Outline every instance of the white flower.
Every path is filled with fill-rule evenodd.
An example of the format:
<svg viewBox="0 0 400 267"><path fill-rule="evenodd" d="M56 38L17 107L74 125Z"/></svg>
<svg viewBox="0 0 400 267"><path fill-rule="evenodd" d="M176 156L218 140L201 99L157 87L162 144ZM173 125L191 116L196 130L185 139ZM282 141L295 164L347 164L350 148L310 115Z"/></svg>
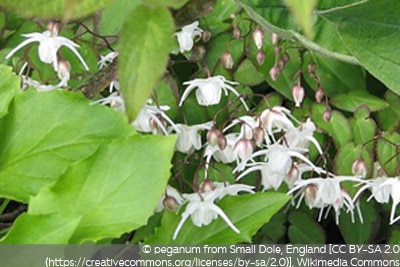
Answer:
<svg viewBox="0 0 400 267"><path fill-rule="evenodd" d="M157 134L160 130L163 134L168 135L168 132L166 128L166 122L168 122L172 127L176 127L175 126L174 122L166 115L164 111L170 110L170 106L154 106L147 103L140 111L138 115L132 124L136 129L137 131L142 132Z"/></svg>
<svg viewBox="0 0 400 267"><path fill-rule="evenodd" d="M81 56L76 49L79 45L68 39L64 37L57 35L57 32L46 31L42 33L35 32L21 35L29 39L25 40L7 54L6 59L8 59L14 55L18 50L27 45L34 42L39 42L39 48L38 46L40 60L45 63L52 64L55 71L58 71L58 66L57 53L60 47L65 46L69 48L79 59L84 66L86 70L90 70L89 69L83 58Z"/></svg>
<svg viewBox="0 0 400 267"><path fill-rule="evenodd" d="M324 208L328 208L326 216L332 206L334 208L336 215L336 223L339 224L339 217L341 208L345 207L352 217L352 221L354 221L354 212L355 206L353 201L349 195L341 188L340 183L345 181L362 182L361 178L352 176L336 176L332 177L322 178L321 177L306 179L308 180L299 180L295 183L293 188L286 193L291 194L297 190L302 189L300 196L299 203L306 195L306 202L309 208L320 208L319 220L321 220ZM362 222L361 213L360 218Z"/></svg>
<svg viewBox="0 0 400 267"><path fill-rule="evenodd" d="M266 132L265 136L267 144L271 144L270 136L274 142L275 141L274 134L275 132L279 132L283 130L285 131L289 129L294 128L292 121L288 117L295 119L291 114L289 110L283 107L279 106L275 106L271 109L267 109L262 112L259 118L261 126L262 125Z"/></svg>
<svg viewBox="0 0 400 267"><path fill-rule="evenodd" d="M231 124L224 128L224 132L228 130L239 123L241 123L240 136L240 137L248 139L252 139L253 137L253 131L258 125L257 121L252 117L247 115L243 116L242 116L237 119L233 120Z"/></svg>
<svg viewBox="0 0 400 267"><path fill-rule="evenodd" d="M237 178L238 180L245 176L251 172L258 170L261 172L261 182L263 186L264 191L271 188L277 190L280 186L284 180L292 166L293 162L292 157L296 157L302 160L306 163L317 172L320 170L309 160L297 150L291 149L277 143L271 145L266 149L255 152L251 157L252 158L263 155L266 157L265 162L260 162L247 165L251 167L247 169Z"/></svg>
<svg viewBox="0 0 400 267"><path fill-rule="evenodd" d="M182 53L186 51L190 51L192 49L194 42L193 38L197 38L200 37L202 33L202 29L198 28L199 23L200 22L196 21L192 23L192 24L184 26L180 32L175 33L176 38L177 37L179 44L180 48L180 52Z"/></svg>
<svg viewBox="0 0 400 267"><path fill-rule="evenodd" d="M234 162L237 158L234 152L233 153L233 148L238 139L238 134L234 133L230 133L232 134L227 134L225 137L227 142L226 143L226 147L222 150L217 146L213 146L209 144L207 146L205 150L206 164L210 162L211 157L213 157L216 161L225 163L229 163Z"/></svg>
<svg viewBox="0 0 400 267"><path fill-rule="evenodd" d="M181 195L176 189L169 185L167 185L167 187L165 191L159 201L155 210L155 212L161 212L164 208L164 201L166 198L167 197L171 197L175 199L176 203L180 206L183 204L184 200Z"/></svg>
<svg viewBox="0 0 400 267"><path fill-rule="evenodd" d="M240 233L240 231L230 220L221 208L217 206L214 202L221 199L227 195L236 195L242 191L250 193L254 193L251 186L239 184L230 185L226 185L223 183L215 183L215 189L205 192L197 192L190 194L183 194L184 199L189 202L181 216L182 216L181 220L178 225L174 233L173 238L175 240L181 229L183 225L190 215L193 224L199 227L208 225L215 219L217 219L218 215L226 222L231 229L237 233Z"/></svg>
<svg viewBox="0 0 400 267"><path fill-rule="evenodd" d="M315 132L316 128L315 124L312 122L310 118L308 118L305 123L300 124L298 128L292 127L288 127L284 137L288 145L288 147L293 148L298 148L307 149L309 145L309 142L312 142L314 144L318 151L321 155L323 154L322 149L319 144L317 140L313 137L313 133Z"/></svg>
<svg viewBox="0 0 400 267"><path fill-rule="evenodd" d="M191 91L197 88L196 93L196 97L199 105L206 106L215 105L219 103L221 99L222 90L224 91L226 96L228 94L228 90L234 93L238 97L248 111L249 109L245 102L240 95L231 85L235 85L239 83L226 80L223 76L214 76L204 79L197 79L190 81L184 83L184 85L189 85L186 89L182 96L180 101L179 106L182 106L183 102L187 98Z"/></svg>
<svg viewBox="0 0 400 267"><path fill-rule="evenodd" d="M190 154L195 150L199 150L201 147L201 136L198 131L207 129L211 129L213 122L209 122L201 124L190 126L182 124L177 124L172 128L178 133L175 149L183 153Z"/></svg>
<svg viewBox="0 0 400 267"><path fill-rule="evenodd" d="M98 60L99 68L100 70L110 63L112 63L114 60L119 54L117 51L113 51L104 56L101 55L100 58L99 62Z"/></svg>
<svg viewBox="0 0 400 267"><path fill-rule="evenodd" d="M118 92L114 92L107 97L100 99L91 103L92 104L99 103L105 105L110 105L110 107L116 110L123 112L125 112L125 106L124 101L120 93Z"/></svg>

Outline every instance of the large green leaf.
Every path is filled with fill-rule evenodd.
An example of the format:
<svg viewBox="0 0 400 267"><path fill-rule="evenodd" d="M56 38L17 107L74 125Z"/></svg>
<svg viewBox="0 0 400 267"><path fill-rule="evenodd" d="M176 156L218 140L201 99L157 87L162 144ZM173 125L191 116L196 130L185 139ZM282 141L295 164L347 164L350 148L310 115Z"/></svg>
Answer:
<svg viewBox="0 0 400 267"><path fill-rule="evenodd" d="M400 54L396 53L397 45L400 41L400 18L397 13L400 8L400 1L384 0L371 0L369 1L364 1L359 4L344 8L335 9L322 13L322 16L337 24L338 31L344 43L348 49L359 61L365 68L397 94L400 94L400 78L398 74L400 71Z"/></svg>
<svg viewBox="0 0 400 267"><path fill-rule="evenodd" d="M400 135L398 132L383 132L377 143L377 158L380 164L383 168L388 176L394 176L398 173L400 161L399 159L400 157L399 153Z"/></svg>
<svg viewBox="0 0 400 267"><path fill-rule="evenodd" d="M265 193L257 193L253 195L250 194L238 196L228 196L217 203L230 219L233 223L241 232L237 234L227 225L223 219L219 218L213 221L210 225L199 228L193 224L190 218L186 221L179 234L176 240L172 240L173 234L181 218L180 214L173 214L169 212L165 212L162 220L161 227L156 230L155 235L145 240L145 243L152 244L232 244L240 242L251 242L251 238L263 224L267 223L270 219L290 198L286 194L274 192L269 192Z"/></svg>
<svg viewBox="0 0 400 267"><path fill-rule="evenodd" d="M389 107L378 112L377 115L379 125L382 130L387 131L393 131L400 128L400 96L395 94L391 91L387 91L385 95L385 99L388 104L389 102Z"/></svg>
<svg viewBox="0 0 400 267"><path fill-rule="evenodd" d="M114 0L67 0L23 0L19 1L7 0L3 0L0 2L0 6L17 14L21 16L28 17L53 18L74 19L79 18L90 14L105 7L113 2Z"/></svg>
<svg viewBox="0 0 400 267"><path fill-rule="evenodd" d="M352 222L351 215L350 213L344 213L339 216L340 221L339 228L341 232L343 237L347 244L366 244L374 242L374 237L377 235L380 223L380 217L377 205L375 201L368 201L368 202L364 200L359 204L360 206L361 215L363 219L363 223L360 222L357 214L353 214L356 216L354 222Z"/></svg>
<svg viewBox="0 0 400 267"><path fill-rule="evenodd" d="M18 217L9 231L5 238L0 241L1 244L66 244L75 230L80 221L80 217L71 215L70 216L66 216L60 213L56 213L43 215L33 215L25 213Z"/></svg>
<svg viewBox="0 0 400 267"><path fill-rule="evenodd" d="M80 222L69 241L73 243L80 243L86 241L96 241L109 237L117 237L126 232L146 224L147 220L153 213L159 199L165 189L169 176L170 160L172 156L175 141L175 137L145 136L136 135L117 140L109 144L105 144L92 156L72 164L53 187L45 187L34 197L30 199L29 214L51 214L55 212L62 212L68 215L75 215L73 219L81 218ZM42 228L43 234L51 228Z"/></svg>
<svg viewBox="0 0 400 267"><path fill-rule="evenodd" d="M119 44L120 55L118 61L118 71L122 94L124 98L128 116L130 121L133 121L151 94L155 84L164 72L170 51L174 44L173 40L174 24L173 19L167 7L152 7L140 5L131 12L123 27Z"/></svg>
<svg viewBox="0 0 400 267"><path fill-rule="evenodd" d="M375 111L383 109L390 105L384 100L376 96L370 94L366 92L358 91L352 91L345 94L341 94L334 96L331 100L332 105L336 106L336 107L344 110L353 112L361 105L366 105L371 111Z"/></svg>
<svg viewBox="0 0 400 267"><path fill-rule="evenodd" d="M0 117L4 116L8 111L8 106L9 108L10 103L16 94L20 92L20 82L21 84L20 78L13 74L11 68L7 66L1 65L0 66L0 89L1 87L0 94Z"/></svg>
<svg viewBox="0 0 400 267"><path fill-rule="evenodd" d="M58 91L39 93L32 89L25 93L18 95L10 106L9 113L0 120L0 196L6 197L24 202L28 201L30 195L35 195L42 187L55 181L66 169L71 162L84 158L94 153L102 142L125 136L134 132L122 115L106 107L96 105L92 105L81 95L73 93Z"/></svg>
<svg viewBox="0 0 400 267"><path fill-rule="evenodd" d="M288 236L291 243L298 244L324 244L326 240L325 234L323 228L315 220L310 217L303 211L296 210L290 213L288 219L291 224L288 230Z"/></svg>

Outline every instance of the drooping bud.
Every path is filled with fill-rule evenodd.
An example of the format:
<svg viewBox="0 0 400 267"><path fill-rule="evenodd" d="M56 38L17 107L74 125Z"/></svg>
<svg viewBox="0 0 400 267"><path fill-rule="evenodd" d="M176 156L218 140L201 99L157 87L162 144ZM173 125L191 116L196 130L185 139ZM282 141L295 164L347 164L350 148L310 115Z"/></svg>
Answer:
<svg viewBox="0 0 400 267"><path fill-rule="evenodd" d="M284 53L281 57L281 58L285 64L289 62L290 60L290 55L288 53Z"/></svg>
<svg viewBox="0 0 400 267"><path fill-rule="evenodd" d="M253 130L253 139L255 140L255 144L258 146L261 146L264 141L265 135L265 133L262 127L255 127Z"/></svg>
<svg viewBox="0 0 400 267"><path fill-rule="evenodd" d="M64 80L67 82L70 78L70 73L71 67L69 61L61 59L58 62L58 68L57 75L59 79Z"/></svg>
<svg viewBox="0 0 400 267"><path fill-rule="evenodd" d="M283 70L285 66L285 62L281 59L280 58L277 62L276 66L281 70Z"/></svg>
<svg viewBox="0 0 400 267"><path fill-rule="evenodd" d="M241 29L239 28L235 28L233 31L232 35L233 39L240 39L242 35Z"/></svg>
<svg viewBox="0 0 400 267"><path fill-rule="evenodd" d="M216 188L214 183L210 180L209 179L205 179L200 185L200 191L201 193L208 192L215 190L215 188Z"/></svg>
<svg viewBox="0 0 400 267"><path fill-rule="evenodd" d="M291 187L299 178L300 172L298 168L293 164L292 164L291 168L285 178L286 183Z"/></svg>
<svg viewBox="0 0 400 267"><path fill-rule="evenodd" d="M180 206L176 199L174 197L170 196L166 196L162 202L164 207L171 212L175 213L176 212L177 212Z"/></svg>
<svg viewBox="0 0 400 267"><path fill-rule="evenodd" d="M191 61L201 61L204 57L206 53L206 51L205 47L201 45L198 45L193 48L190 58Z"/></svg>
<svg viewBox="0 0 400 267"><path fill-rule="evenodd" d="M279 37L276 33L272 33L271 40L272 44L275 46L277 46L279 42Z"/></svg>
<svg viewBox="0 0 400 267"><path fill-rule="evenodd" d="M218 138L217 143L218 146L220 150L224 150L226 148L227 144L227 140L225 136L221 134Z"/></svg>
<svg viewBox="0 0 400 267"><path fill-rule="evenodd" d="M321 87L317 87L319 88L315 91L315 99L317 103L321 103L323 98L325 94L323 89Z"/></svg>
<svg viewBox="0 0 400 267"><path fill-rule="evenodd" d="M332 114L331 109L328 107L323 113L322 117L325 122L328 123L330 121Z"/></svg>
<svg viewBox="0 0 400 267"><path fill-rule="evenodd" d="M210 144L212 146L217 146L218 144L218 140L220 136L223 136L222 132L214 127L213 127L207 132L207 136L206 136L208 144Z"/></svg>
<svg viewBox="0 0 400 267"><path fill-rule="evenodd" d="M224 68L227 69L232 69L234 64L232 54L227 51L225 52L224 52L220 59Z"/></svg>
<svg viewBox="0 0 400 267"><path fill-rule="evenodd" d="M262 48L264 39L264 35L263 31L259 28L255 29L257 30L254 30L252 37L253 37L253 40L256 46L259 50Z"/></svg>
<svg viewBox="0 0 400 267"><path fill-rule="evenodd" d="M280 69L276 66L275 66L271 68L269 72L270 76L273 81L276 81L278 78L280 73Z"/></svg>
<svg viewBox="0 0 400 267"><path fill-rule="evenodd" d="M254 149L253 144L250 140L243 138L241 139L239 139L235 144L233 148L233 153L239 158L243 160L249 159L252 154Z"/></svg>
<svg viewBox="0 0 400 267"><path fill-rule="evenodd" d="M315 202L318 188L315 185L311 184L304 189L305 191L305 197L304 199L306 204L310 209L314 207L316 203Z"/></svg>
<svg viewBox="0 0 400 267"><path fill-rule="evenodd" d="M301 107L300 106L303 100L305 95L305 91L303 87L299 84L298 84L292 87L292 95L294 99L296 108L297 107Z"/></svg>
<svg viewBox="0 0 400 267"><path fill-rule="evenodd" d="M364 159L360 158L356 160L355 160L352 165L352 171L353 175L365 177L367 173L367 165Z"/></svg>
<svg viewBox="0 0 400 267"><path fill-rule="evenodd" d="M48 21L47 28L49 32L50 32L51 36L58 36L61 29L61 24L55 21L50 21L49 23Z"/></svg>
<svg viewBox="0 0 400 267"><path fill-rule="evenodd" d="M264 63L265 59L265 55L264 51L260 50L259 50L256 57L257 62L260 66Z"/></svg>
<svg viewBox="0 0 400 267"><path fill-rule="evenodd" d="M202 38L203 42L208 42L211 38L211 32L208 30L204 30L202 34Z"/></svg>

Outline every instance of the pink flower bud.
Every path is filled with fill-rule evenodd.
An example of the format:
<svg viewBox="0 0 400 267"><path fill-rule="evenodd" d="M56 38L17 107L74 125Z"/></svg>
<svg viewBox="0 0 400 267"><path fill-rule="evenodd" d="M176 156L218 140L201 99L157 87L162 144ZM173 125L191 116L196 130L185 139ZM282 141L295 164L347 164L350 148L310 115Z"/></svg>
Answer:
<svg viewBox="0 0 400 267"><path fill-rule="evenodd" d="M233 31L232 35L233 39L240 39L242 35L242 33L240 29L241 28L235 28Z"/></svg>
<svg viewBox="0 0 400 267"><path fill-rule="evenodd" d="M285 62L281 59L277 61L277 67L280 69L278 70L283 70L285 66Z"/></svg>
<svg viewBox="0 0 400 267"><path fill-rule="evenodd" d="M214 127L207 132L207 137L206 135L207 141L211 146L217 146L218 144L218 140L220 136L223 136L222 132Z"/></svg>
<svg viewBox="0 0 400 267"><path fill-rule="evenodd" d="M278 79L280 72L279 68L276 66L275 66L271 68L269 73L272 80L275 81Z"/></svg>
<svg viewBox="0 0 400 267"><path fill-rule="evenodd" d="M226 51L226 53L225 51L221 57L221 60L222 64L225 69L232 69L234 64L232 55L230 54L232 53L230 53Z"/></svg>
<svg viewBox="0 0 400 267"><path fill-rule="evenodd" d="M280 51L280 47L278 46L274 46L274 53L277 57L279 55Z"/></svg>
<svg viewBox="0 0 400 267"><path fill-rule="evenodd" d="M70 78L70 73L71 67L69 61L61 59L61 60L58 61L58 68L57 75L62 81L62 79L66 79L68 81Z"/></svg>
<svg viewBox="0 0 400 267"><path fill-rule="evenodd" d="M298 168L293 164L292 165L289 171L285 180L288 185L291 186L297 181L300 174L300 172Z"/></svg>
<svg viewBox="0 0 400 267"><path fill-rule="evenodd" d="M254 148L253 149L253 144L250 140L242 138L236 142L233 148L233 153L239 158L243 160L250 158L253 152Z"/></svg>
<svg viewBox="0 0 400 267"><path fill-rule="evenodd" d="M177 212L180 206L176 199L174 197L170 196L166 196L163 201L163 206L168 210L174 213Z"/></svg>
<svg viewBox="0 0 400 267"><path fill-rule="evenodd" d="M208 192L215 190L215 185L211 180L207 179L203 181L200 185L200 191L201 193Z"/></svg>
<svg viewBox="0 0 400 267"><path fill-rule="evenodd" d="M311 184L304 189L305 191L305 202L310 209L314 207L316 203L315 202L316 197L318 188L315 185Z"/></svg>
<svg viewBox="0 0 400 267"><path fill-rule="evenodd" d="M290 55L288 53L284 53L281 58L282 60L285 64L289 62L290 60Z"/></svg>
<svg viewBox="0 0 400 267"><path fill-rule="evenodd" d="M255 143L257 146L261 146L264 141L265 135L265 133L262 127L255 127L253 130L253 137L255 141Z"/></svg>
<svg viewBox="0 0 400 267"><path fill-rule="evenodd" d="M323 113L322 117L325 122L328 123L330 121L332 114L331 110L330 108L326 108L326 109Z"/></svg>
<svg viewBox="0 0 400 267"><path fill-rule="evenodd" d="M320 87L315 91L315 99L317 103L321 103L325 93L324 94L324 90Z"/></svg>
<svg viewBox="0 0 400 267"><path fill-rule="evenodd" d="M54 21L50 21L47 25L48 32L49 30L51 34L51 36L58 36L61 29L61 27L60 23Z"/></svg>
<svg viewBox="0 0 400 267"><path fill-rule="evenodd" d="M367 173L367 165L364 159L360 158L360 159L355 160L352 165L352 171L353 175L365 177Z"/></svg>
<svg viewBox="0 0 400 267"><path fill-rule="evenodd" d="M276 33L272 33L271 40L272 44L275 46L277 46L279 42L279 37Z"/></svg>
<svg viewBox="0 0 400 267"><path fill-rule="evenodd" d="M297 107L301 107L300 106L303 100L305 95L305 91L303 87L299 84L292 87L292 95L294 99L296 108Z"/></svg>
<svg viewBox="0 0 400 267"><path fill-rule="evenodd" d="M211 38L211 32L208 30L204 30L202 34L202 38L203 42L208 42Z"/></svg>
<svg viewBox="0 0 400 267"><path fill-rule="evenodd" d="M264 39L264 35L263 31L259 28L257 28L253 33L253 40L256 46L259 50L262 48Z"/></svg>
<svg viewBox="0 0 400 267"><path fill-rule="evenodd" d="M221 134L218 138L217 143L218 146L220 150L224 150L225 149L227 144L227 140L225 136Z"/></svg>
<svg viewBox="0 0 400 267"><path fill-rule="evenodd" d="M260 66L264 63L265 59L265 54L262 50L258 50L260 51L258 52L256 58L257 62Z"/></svg>

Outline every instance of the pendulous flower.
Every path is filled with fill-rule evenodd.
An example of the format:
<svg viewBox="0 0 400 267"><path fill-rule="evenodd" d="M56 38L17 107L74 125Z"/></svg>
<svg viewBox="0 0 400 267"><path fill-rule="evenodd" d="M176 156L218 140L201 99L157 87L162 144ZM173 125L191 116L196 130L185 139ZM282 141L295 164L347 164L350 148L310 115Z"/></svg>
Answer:
<svg viewBox="0 0 400 267"><path fill-rule="evenodd" d="M198 27L200 22L196 21L191 24L184 26L180 32L174 33L177 38L180 48L180 52L182 53L186 51L190 51L193 47L194 43L194 38L196 38L200 37L203 31Z"/></svg>

